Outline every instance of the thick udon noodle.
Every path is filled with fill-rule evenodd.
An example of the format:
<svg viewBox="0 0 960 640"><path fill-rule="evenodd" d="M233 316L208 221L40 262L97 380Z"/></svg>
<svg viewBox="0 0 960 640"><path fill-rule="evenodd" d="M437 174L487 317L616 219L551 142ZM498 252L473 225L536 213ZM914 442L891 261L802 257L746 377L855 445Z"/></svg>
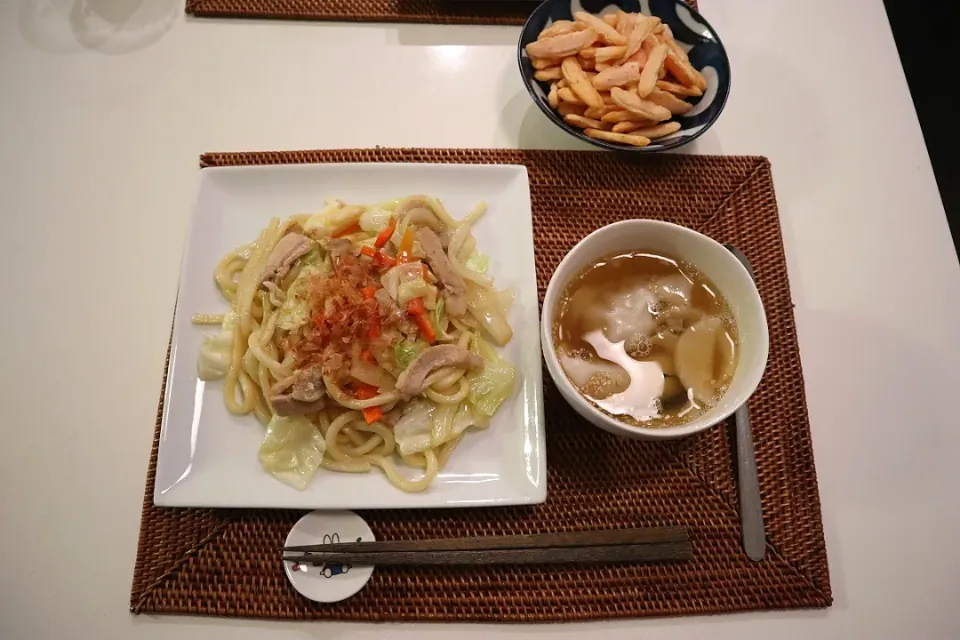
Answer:
<svg viewBox="0 0 960 640"><path fill-rule="evenodd" d="M304 224L311 214L291 216L283 221L273 218L254 242L239 247L227 254L217 263L214 273L217 286L237 314L238 320L234 334L229 368L224 379L223 392L227 410L238 416L252 413L266 426L274 414L267 399L270 387L295 375L293 352L284 350L277 322L281 297L297 275L296 270L284 277L278 292L261 289L261 275L273 249L291 227ZM397 390L362 400L352 398L325 375L326 394L336 403L306 417L318 427L327 446L321 466L332 471L358 473L379 467L393 485L407 492L423 491L437 475L463 437L462 433L439 446L409 455L400 454L392 429L379 422L367 424L359 410L379 406L385 414L403 402ZM428 376L423 396L440 405L459 405L467 397L468 387L464 367L446 367ZM453 220L437 200L427 199L432 211L443 224L453 231L450 242L454 256L464 244L471 251L475 243L469 228L485 211L485 205L479 205L462 221ZM473 336L473 329L451 317L447 340L467 349ZM453 267L482 287L490 287L492 279L467 269L455 259L451 259ZM406 465L422 470L420 478L412 481L401 474L393 460L397 454ZM197 314L192 320L197 324L221 324L224 315Z"/></svg>

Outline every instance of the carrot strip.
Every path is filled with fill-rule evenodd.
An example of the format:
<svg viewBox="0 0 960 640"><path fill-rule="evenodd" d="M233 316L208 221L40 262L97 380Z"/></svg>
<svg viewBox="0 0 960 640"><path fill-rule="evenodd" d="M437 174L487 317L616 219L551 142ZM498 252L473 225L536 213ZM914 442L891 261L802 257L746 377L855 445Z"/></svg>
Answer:
<svg viewBox="0 0 960 640"><path fill-rule="evenodd" d="M368 299L375 297L375 290L373 286L368 286L364 287L360 290L363 298Z"/></svg>
<svg viewBox="0 0 960 640"><path fill-rule="evenodd" d="M388 226L379 233L375 241L375 246L379 249L386 245L386 244L392 236L396 228L396 217L391 216Z"/></svg>
<svg viewBox="0 0 960 640"><path fill-rule="evenodd" d="M382 251L378 253L379 259L379 263L389 268L391 268L397 265L397 260L391 256L384 254Z"/></svg>
<svg viewBox="0 0 960 640"><path fill-rule="evenodd" d="M422 299L418 297L413 299L408 302L407 309L408 313L414 318L425 340L430 344L434 344L436 340L436 333L432 324L427 316L427 312Z"/></svg>
<svg viewBox="0 0 960 640"><path fill-rule="evenodd" d="M429 320L426 316L416 316L415 320L423 336L427 343L433 345L436 341L436 335L435 330Z"/></svg>
<svg viewBox="0 0 960 640"><path fill-rule="evenodd" d="M351 384L354 390L354 394L357 399L363 400L375 397L380 393L377 387L356 380ZM362 409L363 416L368 425L383 418L383 410L378 406Z"/></svg>
<svg viewBox="0 0 960 640"><path fill-rule="evenodd" d="M365 256L372 258L376 264L376 257L378 253L375 249L366 245L362 245L360 249L360 253Z"/></svg>
<svg viewBox="0 0 960 640"><path fill-rule="evenodd" d="M334 234L333 237L337 238L352 234L357 232L361 230L359 223L354 223L342 229Z"/></svg>
<svg viewBox="0 0 960 640"><path fill-rule="evenodd" d="M412 226L408 226L401 240L397 255L397 263L400 264L410 261L410 253L412 249L414 239Z"/></svg>
<svg viewBox="0 0 960 640"><path fill-rule="evenodd" d="M355 397L361 400L369 399L375 397L379 394L378 388L374 386L355 379L352 385Z"/></svg>
<svg viewBox="0 0 960 640"><path fill-rule="evenodd" d="M408 302L407 309L408 313L415 316L424 315L426 314L426 309L422 297L418 297L413 299Z"/></svg>
<svg viewBox="0 0 960 640"><path fill-rule="evenodd" d="M367 408L362 410L362 413L367 424L371 424L378 421L383 419L384 415L380 406Z"/></svg>

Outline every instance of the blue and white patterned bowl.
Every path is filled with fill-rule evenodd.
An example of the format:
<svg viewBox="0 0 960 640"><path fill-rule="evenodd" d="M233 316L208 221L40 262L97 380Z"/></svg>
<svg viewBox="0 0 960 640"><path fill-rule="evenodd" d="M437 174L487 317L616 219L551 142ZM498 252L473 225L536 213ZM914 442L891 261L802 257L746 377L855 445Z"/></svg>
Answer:
<svg viewBox="0 0 960 640"><path fill-rule="evenodd" d="M657 152L679 147L697 138L717 120L726 103L730 88L730 66L726 52L717 34L701 15L680 0L582 0L546 0L533 11L523 28L518 46L518 62L525 85L533 100L548 118L570 134L593 145L612 150L644 153ZM657 16L670 27L677 42L687 50L691 64L703 74L708 86L702 97L687 99L695 105L688 113L674 117L682 126L676 133L652 141L647 147L632 147L589 138L579 129L565 123L560 115L549 106L546 98L550 88L549 83L538 82L534 77L535 70L525 51L526 45L535 41L543 29L557 20L572 20L573 13L583 10L599 16L614 12L619 8L626 12Z"/></svg>

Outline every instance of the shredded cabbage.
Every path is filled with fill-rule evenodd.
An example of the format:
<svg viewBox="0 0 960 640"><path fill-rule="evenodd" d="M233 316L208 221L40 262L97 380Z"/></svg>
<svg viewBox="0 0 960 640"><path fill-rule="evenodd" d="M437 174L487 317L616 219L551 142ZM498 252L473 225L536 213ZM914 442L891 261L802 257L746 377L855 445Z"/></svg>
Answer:
<svg viewBox="0 0 960 640"><path fill-rule="evenodd" d="M464 402L459 405L451 426L451 439L459 436L467 429L477 424L470 403Z"/></svg>
<svg viewBox="0 0 960 640"><path fill-rule="evenodd" d="M310 278L315 275L321 275L331 271L329 261L323 261L317 266L306 265L301 270L286 292L286 297L278 310L279 316L277 327L287 331L294 331L309 320L310 312L310 301L309 292Z"/></svg>
<svg viewBox="0 0 960 640"><path fill-rule="evenodd" d="M489 257L475 249L463 263L463 266L484 275L489 267Z"/></svg>
<svg viewBox="0 0 960 640"><path fill-rule="evenodd" d="M485 429L489 427L491 422L491 416L481 412L481 411L472 405L468 404L473 420L473 426L481 429Z"/></svg>
<svg viewBox="0 0 960 640"><path fill-rule="evenodd" d="M497 294L497 303L498 309L505 318L509 317L510 310L515 299L515 291L511 288L500 290Z"/></svg>
<svg viewBox="0 0 960 640"><path fill-rule="evenodd" d="M402 370L407 368L414 358L428 346L426 342L418 340L417 341L401 340L394 346L394 353L397 366Z"/></svg>
<svg viewBox="0 0 960 640"><path fill-rule="evenodd" d="M452 430L455 415L457 409L457 405L447 404L438 405L433 414L433 419L431 443L433 447L439 446L454 437Z"/></svg>
<svg viewBox="0 0 960 640"><path fill-rule="evenodd" d="M360 217L364 210L363 206L351 205L345 205L339 201L333 200L319 213L312 216L307 220L303 227L308 234L317 239L331 236L348 227L359 222Z"/></svg>
<svg viewBox="0 0 960 640"><path fill-rule="evenodd" d="M325 440L319 430L307 419L301 416L288 417L274 416L268 425L266 435L259 451L259 457L264 469L283 482L302 491L308 486L319 468L325 451Z"/></svg>
<svg viewBox="0 0 960 640"><path fill-rule="evenodd" d="M430 320L438 337L446 335L447 321L445 310L445 302L443 297L440 297L437 301L435 307L430 315Z"/></svg>
<svg viewBox="0 0 960 640"><path fill-rule="evenodd" d="M422 266L418 263L407 263L394 266L381 276L381 284L393 300L398 300L398 290L401 283L418 279L422 279Z"/></svg>
<svg viewBox="0 0 960 640"><path fill-rule="evenodd" d="M362 230L371 233L377 233L387 226L392 215L392 211L382 208L379 206L374 206L366 209L361 215L359 219L359 224Z"/></svg>
<svg viewBox="0 0 960 640"><path fill-rule="evenodd" d="M316 245L306 254L298 260L302 266L325 267L328 271L331 267L330 262L327 258L327 254L320 246Z"/></svg>
<svg viewBox="0 0 960 640"><path fill-rule="evenodd" d="M201 344L198 362L198 375L201 380L208 381L220 379L226 375L231 365L234 333L238 320L238 313L232 309L224 317L220 330L217 334L204 337Z"/></svg>
<svg viewBox="0 0 960 640"><path fill-rule="evenodd" d="M476 422L468 404L452 405L438 404L420 397L409 404L394 427L394 433L398 448L403 455L408 455L441 445L456 438L468 428L474 426Z"/></svg>
<svg viewBox="0 0 960 640"><path fill-rule="evenodd" d="M367 238L360 240L356 240L353 244L357 247L361 247L365 246L376 249L376 237L375 236Z"/></svg>
<svg viewBox="0 0 960 640"><path fill-rule="evenodd" d="M397 292L397 301L403 309L409 301L418 298L422 298L424 307L429 310L434 310L437 304L437 288L433 285L426 282L423 278L422 274L415 279L400 283Z"/></svg>
<svg viewBox="0 0 960 640"><path fill-rule="evenodd" d="M501 298L501 294L494 290L483 287L467 279L466 283L467 293L467 305L469 313L474 317L496 343L501 346L507 344L513 336L513 332L503 312L504 302Z"/></svg>
<svg viewBox="0 0 960 640"><path fill-rule="evenodd" d="M484 367L482 371L468 374L469 389L468 400L476 409L487 416L493 416L499 407L512 392L515 378L515 369L510 363L501 357L496 349L479 336L475 336L471 343L470 350L481 357L484 361Z"/></svg>
<svg viewBox="0 0 960 640"><path fill-rule="evenodd" d="M350 375L360 381L378 388L380 393L386 393L394 390L395 386L395 380L382 368L366 362L360 359L355 359L352 364L350 371Z"/></svg>
<svg viewBox="0 0 960 640"><path fill-rule="evenodd" d="M404 410L402 415L394 427L394 434L400 454L407 455L423 451L432 447L434 416L438 406L430 400L420 398L410 402Z"/></svg>

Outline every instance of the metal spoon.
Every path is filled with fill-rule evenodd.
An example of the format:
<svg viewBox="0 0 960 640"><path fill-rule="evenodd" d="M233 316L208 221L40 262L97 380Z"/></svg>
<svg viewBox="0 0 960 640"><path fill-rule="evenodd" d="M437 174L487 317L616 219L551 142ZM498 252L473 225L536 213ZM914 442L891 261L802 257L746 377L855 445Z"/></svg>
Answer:
<svg viewBox="0 0 960 640"><path fill-rule="evenodd" d="M746 402L733 414L736 428L738 483L743 545L747 556L752 560L758 562L764 559L766 547L765 534L754 447L752 439L749 411ZM731 244L725 244L726 248L742 263L752 278L756 279L753 270L747 258L741 251Z"/></svg>

